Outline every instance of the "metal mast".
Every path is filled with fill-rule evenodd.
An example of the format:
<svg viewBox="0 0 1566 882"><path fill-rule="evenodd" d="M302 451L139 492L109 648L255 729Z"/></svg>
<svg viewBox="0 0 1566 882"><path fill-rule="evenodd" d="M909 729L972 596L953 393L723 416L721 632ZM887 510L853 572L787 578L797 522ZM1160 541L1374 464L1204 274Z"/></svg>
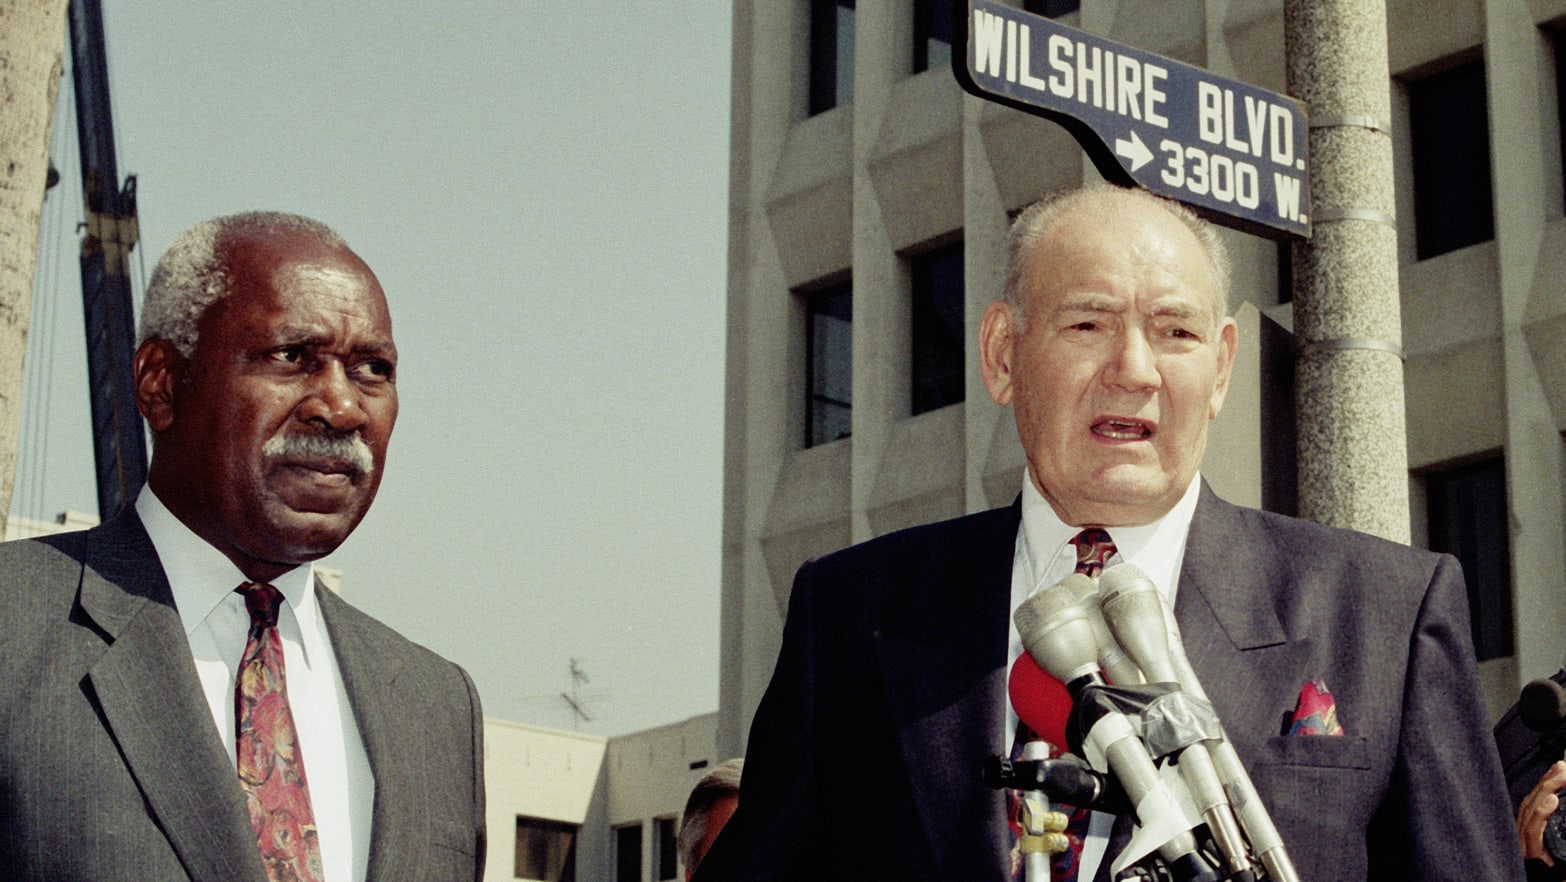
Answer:
<svg viewBox="0 0 1566 882"><path fill-rule="evenodd" d="M134 399L131 370L135 326L127 259L138 238L134 175L120 187L115 152L102 14L99 0L70 0L69 27L86 218L80 261L84 306L96 474L100 517L107 520L129 502L147 477L146 437Z"/></svg>

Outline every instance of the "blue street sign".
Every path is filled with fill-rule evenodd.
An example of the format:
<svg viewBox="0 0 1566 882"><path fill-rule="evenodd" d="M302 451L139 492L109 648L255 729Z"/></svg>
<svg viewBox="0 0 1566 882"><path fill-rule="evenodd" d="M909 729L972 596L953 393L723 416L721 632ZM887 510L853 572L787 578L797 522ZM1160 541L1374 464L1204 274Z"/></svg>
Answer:
<svg viewBox="0 0 1566 882"><path fill-rule="evenodd" d="M1307 114L1301 102L1152 53L1146 52L989 0L967 0L967 16L956 15L956 37L966 44L966 53L953 53L953 70L966 91L1060 122L1071 131L1107 179L1135 185L1195 207L1218 223L1274 238L1310 236Z"/></svg>

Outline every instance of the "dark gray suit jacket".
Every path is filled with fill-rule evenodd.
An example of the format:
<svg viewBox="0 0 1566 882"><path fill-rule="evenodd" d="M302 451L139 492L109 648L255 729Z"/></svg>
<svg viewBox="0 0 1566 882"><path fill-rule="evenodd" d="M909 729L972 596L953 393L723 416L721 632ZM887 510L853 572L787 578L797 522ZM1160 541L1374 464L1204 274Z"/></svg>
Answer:
<svg viewBox="0 0 1566 882"><path fill-rule="evenodd" d="M1495 749L1479 696L1462 577L1453 558L1225 503L1204 486L1187 542L1176 608L1188 655L1305 880L1521 880L1522 866ZM777 669L752 722L739 810L700 867L698 881L774 879L1003 880L1008 845L1002 796L981 783L981 763L1002 750L1006 653L1012 559L1021 510L1017 505L889 535L808 563L797 574ZM1343 737L1283 736L1302 684L1322 677L1335 697Z"/></svg>
<svg viewBox="0 0 1566 882"><path fill-rule="evenodd" d="M139 519L130 511L92 530L0 545L0 877L9 880L266 880L234 768L214 727L162 567ZM482 721L477 693L464 672L318 587L318 596L376 783L368 878L441 882L482 878L485 844Z"/></svg>

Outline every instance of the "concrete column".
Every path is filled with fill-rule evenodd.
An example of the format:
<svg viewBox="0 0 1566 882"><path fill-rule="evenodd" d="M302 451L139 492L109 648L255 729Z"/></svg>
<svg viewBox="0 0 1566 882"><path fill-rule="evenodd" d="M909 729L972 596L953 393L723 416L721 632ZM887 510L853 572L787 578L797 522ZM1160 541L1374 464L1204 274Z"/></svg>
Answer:
<svg viewBox="0 0 1566 882"><path fill-rule="evenodd" d="M907 417L907 296L897 256L889 239L868 168L880 126L888 111L893 83L908 72L902 54L910 51L903 36L912 33L912 8L901 4L862 4L856 11L853 116L853 307L852 340L851 541L860 543L876 536L868 516L874 488L896 420Z"/></svg>
<svg viewBox="0 0 1566 882"><path fill-rule="evenodd" d="M1310 133L1313 239L1294 247L1294 328L1298 344L1297 383L1299 512L1302 517L1407 542L1410 536L1404 393L1396 233L1385 3L1381 0L1285 0L1285 24L1289 92L1308 104Z"/></svg>

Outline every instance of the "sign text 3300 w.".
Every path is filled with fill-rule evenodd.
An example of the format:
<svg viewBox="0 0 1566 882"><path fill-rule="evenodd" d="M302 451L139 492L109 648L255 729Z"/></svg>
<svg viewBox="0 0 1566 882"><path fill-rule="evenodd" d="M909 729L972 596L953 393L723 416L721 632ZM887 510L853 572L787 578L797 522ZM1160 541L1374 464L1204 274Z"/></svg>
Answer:
<svg viewBox="0 0 1566 882"><path fill-rule="evenodd" d="M1208 196L1226 203L1234 203L1245 209L1256 209L1261 203L1259 172L1254 164L1219 153L1211 154L1199 147L1183 145L1173 139L1163 139L1159 145L1160 151L1165 154L1166 162L1160 178L1169 186L1183 189L1200 196Z"/></svg>

